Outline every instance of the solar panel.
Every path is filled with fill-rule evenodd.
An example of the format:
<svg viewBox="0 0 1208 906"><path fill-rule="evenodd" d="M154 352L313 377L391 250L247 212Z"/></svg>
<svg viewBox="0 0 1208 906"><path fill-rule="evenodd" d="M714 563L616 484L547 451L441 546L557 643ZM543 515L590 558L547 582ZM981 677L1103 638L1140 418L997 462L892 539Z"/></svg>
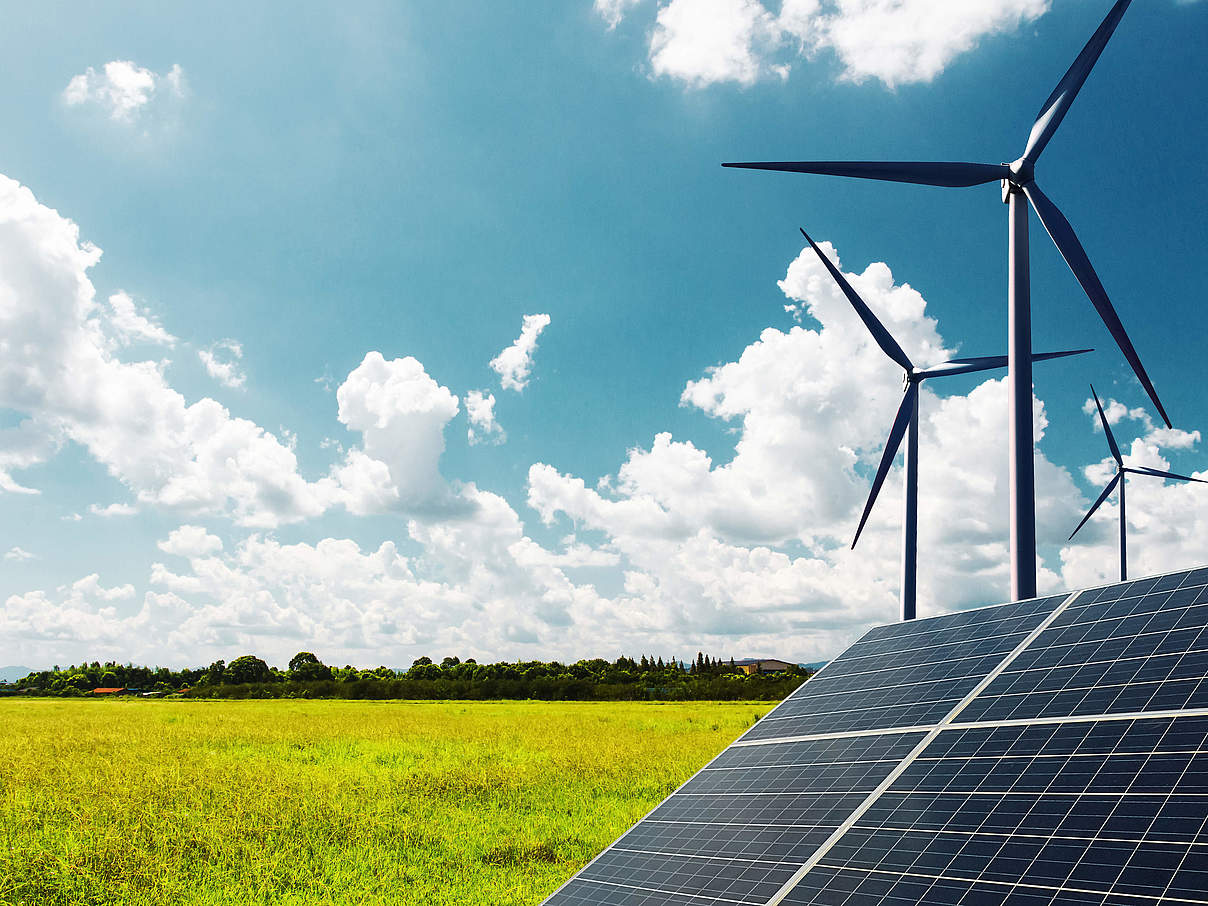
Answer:
<svg viewBox="0 0 1208 906"><path fill-rule="evenodd" d="M922 904L941 906L1136 906L1140 904L1208 904L1208 572L1205 568L873 629L814 676L545 901L550 906L766 906Z"/></svg>

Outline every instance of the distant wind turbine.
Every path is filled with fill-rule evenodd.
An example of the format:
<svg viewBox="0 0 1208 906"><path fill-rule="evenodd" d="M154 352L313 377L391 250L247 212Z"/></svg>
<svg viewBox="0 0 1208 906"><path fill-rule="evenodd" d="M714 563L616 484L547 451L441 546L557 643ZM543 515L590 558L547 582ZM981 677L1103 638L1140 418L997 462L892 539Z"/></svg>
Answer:
<svg viewBox="0 0 1208 906"><path fill-rule="evenodd" d="M1029 201L1168 427L1172 425L1140 360L1084 250L1068 221L1034 181L1034 165L1064 118L1131 0L1118 0L1039 111L1022 156L1011 164L987 164L956 162L840 162L832 161L724 163L726 167L787 171L871 179L947 187L969 187L1002 180L1003 201L1009 205L1008 372L1011 505L1011 589L1014 600L1036 596L1035 496L1032 397L1031 308L1029 281L1028 210Z"/></svg>
<svg viewBox="0 0 1208 906"><path fill-rule="evenodd" d="M1126 474L1146 475L1188 482L1208 483L1204 480L1146 467L1125 467L1121 454L1110 428L1103 409L1092 385L1092 392L1112 457L1115 461L1117 468L1116 473L1067 540L1072 539L1117 486L1119 486L1119 557L1120 581L1127 580L1126 502L1125 497Z"/></svg>
<svg viewBox="0 0 1208 906"><path fill-rule="evenodd" d="M918 402L920 383L929 378L973 373L1005 367L1009 363L1006 356L959 358L925 369L917 369L897 342L847 280L806 232L801 228L802 234L821 260L877 343L887 356L904 369L904 396L896 415L852 545L854 549L902 441L906 436L904 495L903 544L900 598L902 620L913 620L916 615L917 569L917 523L919 415ZM1045 360L1086 353L1092 349L1036 354L1034 360Z"/></svg>

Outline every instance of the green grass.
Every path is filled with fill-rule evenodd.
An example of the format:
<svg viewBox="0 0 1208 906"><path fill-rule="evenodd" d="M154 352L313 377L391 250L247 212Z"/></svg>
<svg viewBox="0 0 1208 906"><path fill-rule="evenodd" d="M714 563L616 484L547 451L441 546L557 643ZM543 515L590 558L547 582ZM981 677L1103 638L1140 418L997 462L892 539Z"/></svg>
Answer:
<svg viewBox="0 0 1208 906"><path fill-rule="evenodd" d="M615 703L270 701L212 702L27 700L0 700L0 906L138 906L142 904L472 904L518 906L540 901L768 709L769 703Z"/></svg>

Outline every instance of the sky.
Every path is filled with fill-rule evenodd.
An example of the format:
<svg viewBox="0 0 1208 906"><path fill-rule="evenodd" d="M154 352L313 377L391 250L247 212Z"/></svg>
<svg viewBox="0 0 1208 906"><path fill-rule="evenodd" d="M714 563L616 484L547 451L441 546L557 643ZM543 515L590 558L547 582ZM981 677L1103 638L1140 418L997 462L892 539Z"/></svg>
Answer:
<svg viewBox="0 0 1208 906"><path fill-rule="evenodd" d="M95 659L178 666L254 653L277 665L304 649L333 664L408 666L417 656L560 660L621 655L830 658L870 626L896 619L901 530L899 461L855 550L849 545L901 391L901 371L878 350L797 229L819 240L917 364L1006 352L1006 213L996 185L954 190L720 168L722 160L867 159L1010 161L1020 155L1038 108L1111 5L1103 0L583 0L579 2L170 6L132 3L14 6L0 44L10 77L0 81L0 663L38 667ZM1208 1L1150 0L1133 4L1037 168L1037 180L1075 226L1175 425L1167 430L1037 220L1031 226L1035 349L1095 347L1096 353L1035 368L1040 591L1109 582L1117 569L1114 495L1071 543L1065 540L1113 472L1089 389L1094 383L1129 462L1207 478L1203 268L1208 219L1202 188ZM994 374L928 382L921 397L920 616L1008 599L1006 387ZM1144 575L1208 562L1208 487L1136 477L1128 490L1130 573Z"/></svg>

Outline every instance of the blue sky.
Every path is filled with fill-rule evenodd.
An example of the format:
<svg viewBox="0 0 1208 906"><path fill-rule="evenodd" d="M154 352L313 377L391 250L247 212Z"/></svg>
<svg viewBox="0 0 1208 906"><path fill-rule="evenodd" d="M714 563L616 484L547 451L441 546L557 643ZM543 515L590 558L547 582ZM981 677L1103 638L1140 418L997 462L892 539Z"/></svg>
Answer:
<svg viewBox="0 0 1208 906"><path fill-rule="evenodd" d="M979 0L957 4L844 2L724 0L604 3L314 6L207 10L131 4L12 10L0 47L15 77L0 83L4 225L0 246L7 368L1 375L0 662L37 665L98 657L184 664L253 651L278 661L305 647L334 662L409 664L414 656L561 657L696 651L816 660L896 610L899 493L892 478L859 550L845 552L901 382L802 250L798 224L829 243L910 351L1004 353L1006 212L995 185L958 191L720 169L720 160L838 158L1012 160L1020 154L1036 110L1109 6L1100 0ZM1093 380L1137 463L1194 472L1204 456L1202 262L1208 224L1198 180L1208 129L1201 114L1208 3L1153 0L1132 7L1038 168L1038 180L1075 225L1179 431L1154 430L1144 395L1037 221L1032 224L1036 348L1096 346L1097 354L1036 370L1047 423L1040 446L1042 587L1066 587L1109 578L1114 564L1111 506L1068 547L1062 541L1098 491L1107 450L1084 406ZM992 602L1007 596L1002 383L965 378L924 396L922 613ZM1208 502L1195 488L1140 481L1129 502L1134 573L1199 564L1208 538ZM520 390L491 365L533 315L549 316L532 345L510 354L530 371ZM496 431L467 440L470 391L493 397Z"/></svg>

